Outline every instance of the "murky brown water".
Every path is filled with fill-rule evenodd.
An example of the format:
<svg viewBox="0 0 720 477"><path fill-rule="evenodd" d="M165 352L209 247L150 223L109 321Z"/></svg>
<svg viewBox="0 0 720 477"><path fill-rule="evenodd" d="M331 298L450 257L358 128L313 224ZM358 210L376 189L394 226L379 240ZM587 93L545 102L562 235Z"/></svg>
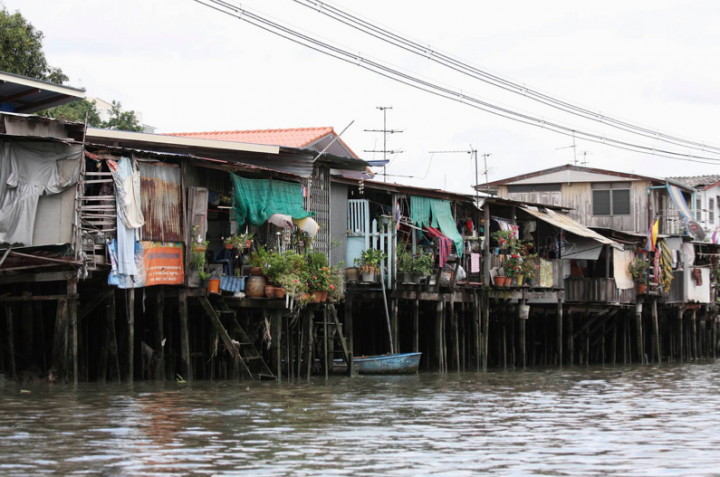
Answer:
<svg viewBox="0 0 720 477"><path fill-rule="evenodd" d="M333 378L328 384L316 377L312 384L230 383L106 385L83 384L77 389L59 386L0 386L0 475L65 474L150 475L210 474L215 475L472 475L483 473L502 475L720 475L720 363L653 367L574 368L441 376L434 374L404 377Z"/></svg>

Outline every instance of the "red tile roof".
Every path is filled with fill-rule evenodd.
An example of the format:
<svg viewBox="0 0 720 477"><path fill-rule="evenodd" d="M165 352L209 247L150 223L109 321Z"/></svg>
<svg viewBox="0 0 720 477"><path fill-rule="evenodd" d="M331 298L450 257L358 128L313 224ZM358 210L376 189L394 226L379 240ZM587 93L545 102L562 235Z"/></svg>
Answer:
<svg viewBox="0 0 720 477"><path fill-rule="evenodd" d="M199 138L226 141L282 146L296 148L305 148L330 134L336 135L333 127L316 127L314 128L274 129L258 130L247 130L177 133L168 133L167 135ZM355 158L359 158L341 139L338 140Z"/></svg>

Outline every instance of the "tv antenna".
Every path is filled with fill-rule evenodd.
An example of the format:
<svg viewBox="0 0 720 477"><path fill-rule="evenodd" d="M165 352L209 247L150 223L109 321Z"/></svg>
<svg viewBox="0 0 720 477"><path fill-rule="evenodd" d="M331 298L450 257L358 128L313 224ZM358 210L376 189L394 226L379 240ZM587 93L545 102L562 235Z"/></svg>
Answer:
<svg viewBox="0 0 720 477"><path fill-rule="evenodd" d="M573 130L573 134L572 136L573 140L573 144L569 146L559 147L561 148L556 148L556 150L559 150L571 148L573 149L574 163L576 165L578 165L577 153L576 146L575 135Z"/></svg>
<svg viewBox="0 0 720 477"><path fill-rule="evenodd" d="M366 132L376 132L383 133L383 150L365 150L364 152L378 153L383 152L383 161L382 159L384 182L387 182L387 177L386 168L388 163L387 154L398 154L404 152L400 150L387 150L387 135L390 134L401 133L405 131L399 130L387 129L387 110L393 110L392 106L379 106L375 108L383 111L383 129L380 130L368 129L363 130Z"/></svg>
<svg viewBox="0 0 720 477"><path fill-rule="evenodd" d="M460 153L469 154L472 161L474 158L475 168L475 185L474 187L476 195L476 202L479 198L479 191L477 187L479 182L478 171L478 152L471 144L469 150L434 151L430 151L431 154L456 154ZM482 155L484 163L484 170L483 175L485 175L486 183L486 192L489 192L489 170L487 166L487 159L492 153L483 153Z"/></svg>
<svg viewBox="0 0 720 477"><path fill-rule="evenodd" d="M593 155L592 152L588 151L583 151L582 154L582 159L580 162L581 165L585 166L590 163L589 162L587 159L588 154L589 155Z"/></svg>

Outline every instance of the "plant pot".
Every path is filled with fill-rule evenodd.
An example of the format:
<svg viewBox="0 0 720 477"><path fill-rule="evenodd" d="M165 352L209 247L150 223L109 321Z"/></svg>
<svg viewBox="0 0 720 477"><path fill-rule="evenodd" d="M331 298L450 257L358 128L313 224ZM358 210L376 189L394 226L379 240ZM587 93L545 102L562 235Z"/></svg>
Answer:
<svg viewBox="0 0 720 477"><path fill-rule="evenodd" d="M322 295L321 294L322 292L312 290L311 289L310 294L313 298L311 299L311 303L320 303Z"/></svg>
<svg viewBox="0 0 720 477"><path fill-rule="evenodd" d="M413 283L417 284L421 284L423 280L425 277L421 275L415 275L417 276L413 276L412 279Z"/></svg>
<svg viewBox="0 0 720 477"><path fill-rule="evenodd" d="M401 276L400 274L402 284L403 283L409 283L413 282L413 278L411 273L407 272L401 272Z"/></svg>
<svg viewBox="0 0 720 477"><path fill-rule="evenodd" d="M215 294L219 294L220 292L219 288L220 286L220 279L218 278L210 278L209 281L207 288L207 292L210 293Z"/></svg>
<svg viewBox="0 0 720 477"><path fill-rule="evenodd" d="M509 287L512 283L512 277L504 277L503 287Z"/></svg>
<svg viewBox="0 0 720 477"><path fill-rule="evenodd" d="M518 275L517 278L517 286L523 286L524 276L522 275Z"/></svg>
<svg viewBox="0 0 720 477"><path fill-rule="evenodd" d="M645 284L638 284L637 287L637 293L640 294L645 294L647 291L647 285Z"/></svg>
<svg viewBox="0 0 720 477"><path fill-rule="evenodd" d="M285 298L286 291L283 288L275 287L275 297L280 299Z"/></svg>
<svg viewBox="0 0 720 477"><path fill-rule="evenodd" d="M267 284L265 278L262 276L255 276L249 276L246 282L245 292L248 297L253 298L261 298L265 296L264 292L264 288Z"/></svg>
<svg viewBox="0 0 720 477"><path fill-rule="evenodd" d="M265 297L269 299L275 297L275 287L271 285L265 285L264 288L264 293Z"/></svg>
<svg viewBox="0 0 720 477"><path fill-rule="evenodd" d="M194 243L192 246L192 250L195 252L205 252L207 249L207 245Z"/></svg>
<svg viewBox="0 0 720 477"><path fill-rule="evenodd" d="M492 250L492 254L497 256L498 254L499 256L499 248L497 247L493 247Z"/></svg>
<svg viewBox="0 0 720 477"><path fill-rule="evenodd" d="M504 286L505 281L505 277L501 276L498 275L498 276L493 277L494 285L499 287Z"/></svg>
<svg viewBox="0 0 720 477"><path fill-rule="evenodd" d="M230 250L234 249L233 248L233 244L229 243L231 244L225 243L227 244L224 244L225 249Z"/></svg>
<svg viewBox="0 0 720 477"><path fill-rule="evenodd" d="M310 293L305 293L299 298L302 300L309 300L310 296L311 296Z"/></svg>
<svg viewBox="0 0 720 477"><path fill-rule="evenodd" d="M359 281L360 277L359 276L359 269L355 267L349 267L351 268L346 268L346 276L348 281Z"/></svg>
<svg viewBox="0 0 720 477"><path fill-rule="evenodd" d="M247 240L246 239L244 248L248 249L251 248L252 244L252 240Z"/></svg>
<svg viewBox="0 0 720 477"><path fill-rule="evenodd" d="M261 276L263 275L261 267L252 267L249 272L251 276Z"/></svg>
<svg viewBox="0 0 720 477"><path fill-rule="evenodd" d="M375 272L368 273L364 273L364 271L361 275L362 277L362 281L365 282L375 282Z"/></svg>
<svg viewBox="0 0 720 477"><path fill-rule="evenodd" d="M328 297L329 292L327 291L323 291L319 292L315 292L321 294L321 298L320 301L322 302L326 302Z"/></svg>

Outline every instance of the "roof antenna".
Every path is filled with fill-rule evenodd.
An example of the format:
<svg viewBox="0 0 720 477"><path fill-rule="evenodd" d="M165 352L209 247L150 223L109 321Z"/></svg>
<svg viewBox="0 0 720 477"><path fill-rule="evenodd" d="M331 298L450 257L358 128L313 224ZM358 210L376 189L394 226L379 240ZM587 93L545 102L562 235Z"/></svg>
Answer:
<svg viewBox="0 0 720 477"><path fill-rule="evenodd" d="M401 130L388 130L386 124L386 114L387 110L393 110L392 106L389 107L385 106L379 106L375 108L383 111L383 129L379 130L367 129L363 130L366 132L378 132L383 133L383 148L381 151L375 150L366 150L363 152L370 152L374 153L379 152L383 152L383 171L384 181L387 182L387 177L386 168L388 163L387 154L398 154L404 151L387 150L387 134L401 133L405 131Z"/></svg>
<svg viewBox="0 0 720 477"><path fill-rule="evenodd" d="M354 120L343 129L323 150L313 159L312 163L314 163L320 156L324 154L331 145L335 143L346 130L353 124L355 120Z"/></svg>
<svg viewBox="0 0 720 477"><path fill-rule="evenodd" d="M556 150L560 150L564 149L571 148L573 149L574 161L574 165L578 165L577 153L576 149L575 134L574 129L572 135L573 139L573 143L572 145L558 148L556 148Z"/></svg>

